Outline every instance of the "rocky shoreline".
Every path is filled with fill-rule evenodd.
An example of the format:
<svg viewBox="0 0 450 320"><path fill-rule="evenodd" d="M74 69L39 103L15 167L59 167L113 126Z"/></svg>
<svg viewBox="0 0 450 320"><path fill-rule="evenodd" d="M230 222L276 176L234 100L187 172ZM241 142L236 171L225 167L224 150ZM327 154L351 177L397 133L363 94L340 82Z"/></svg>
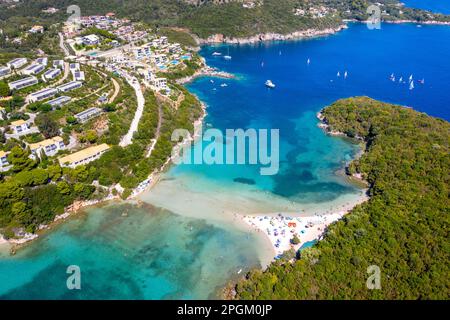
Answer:
<svg viewBox="0 0 450 320"><path fill-rule="evenodd" d="M342 137L348 137L348 135L343 132L331 129L326 119L322 113L322 111L317 113L317 118L321 121L318 123L318 127L324 130L325 133L331 136ZM350 180L350 181L358 184L365 187L368 187L368 182L364 178L361 173L355 173L350 175L349 173L344 173ZM345 170L346 172L351 162L360 159L364 153L364 150L361 150L352 161L346 164ZM365 143L363 138L359 136L356 136L351 139L358 140L361 144Z"/></svg>
<svg viewBox="0 0 450 320"><path fill-rule="evenodd" d="M219 71L218 69L207 66L205 66L200 69L191 76L179 79L176 82L181 85L189 83L193 81L197 78L205 76L208 77L212 77L228 79L232 79L236 78L236 76L230 73L222 71Z"/></svg>
<svg viewBox="0 0 450 320"><path fill-rule="evenodd" d="M319 30L313 29L309 29L300 31L296 31L288 34L270 33L265 33L259 34L249 37L245 37L241 38L237 37L228 37L221 34L216 34L209 37L205 39L198 39L200 45L215 44L223 43L232 44L249 44L261 42L276 41L284 41L291 40L304 39L334 34L349 27L345 24L339 26L334 28L328 28Z"/></svg>
<svg viewBox="0 0 450 320"><path fill-rule="evenodd" d="M369 23L372 21L361 21L348 19L342 21L345 23L335 28L328 28L319 30L313 29L298 31L286 34L272 33L262 33L248 37L228 37L221 34L214 34L205 39L194 36L195 39L199 45L208 45L224 43L225 44L252 44L261 42L280 41L295 40L311 38L330 35L334 34L348 28L347 23L351 22L354 23ZM450 26L450 22L433 20L427 21L405 20L385 20L381 23L396 24L406 24L408 23L420 25L443 25Z"/></svg>

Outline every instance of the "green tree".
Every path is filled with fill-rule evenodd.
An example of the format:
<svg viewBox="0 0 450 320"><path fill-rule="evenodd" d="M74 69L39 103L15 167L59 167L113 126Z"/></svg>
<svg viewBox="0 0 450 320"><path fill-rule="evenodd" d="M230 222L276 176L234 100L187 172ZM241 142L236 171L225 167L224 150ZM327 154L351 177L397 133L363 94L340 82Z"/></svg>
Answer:
<svg viewBox="0 0 450 320"><path fill-rule="evenodd" d="M19 147L20 146L16 146L14 147L13 147L9 155L8 156L8 160L13 166L12 170L15 172L20 172L26 170L30 170L36 166L36 162L33 160L29 158L30 154L30 152Z"/></svg>
<svg viewBox="0 0 450 320"><path fill-rule="evenodd" d="M4 97L9 96L10 92L9 87L6 82L0 81L0 97Z"/></svg>
<svg viewBox="0 0 450 320"><path fill-rule="evenodd" d="M41 114L36 117L35 123L37 124L37 125L40 131L44 136L46 139L51 138L59 135L59 126L57 122L52 119L49 115L45 114Z"/></svg>

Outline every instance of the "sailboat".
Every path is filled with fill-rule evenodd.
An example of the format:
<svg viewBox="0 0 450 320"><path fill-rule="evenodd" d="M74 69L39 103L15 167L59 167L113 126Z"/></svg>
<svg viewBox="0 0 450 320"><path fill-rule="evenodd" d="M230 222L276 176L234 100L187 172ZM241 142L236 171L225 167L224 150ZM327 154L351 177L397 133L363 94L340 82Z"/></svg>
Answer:
<svg viewBox="0 0 450 320"><path fill-rule="evenodd" d="M337 73L337 77L340 77L340 72L338 71Z"/></svg>
<svg viewBox="0 0 450 320"><path fill-rule="evenodd" d="M270 80L267 80L265 83L266 87L271 88L275 88L275 84Z"/></svg>
<svg viewBox="0 0 450 320"><path fill-rule="evenodd" d="M229 47L228 46L228 51L227 55L224 56L224 59L227 60L231 60L232 58L230 55L229 51Z"/></svg>
<svg viewBox="0 0 450 320"><path fill-rule="evenodd" d="M400 76L399 83L402 83L403 82L403 78L401 77Z"/></svg>
<svg viewBox="0 0 450 320"><path fill-rule="evenodd" d="M413 81L413 75L410 75L409 80L409 82Z"/></svg>
<svg viewBox="0 0 450 320"><path fill-rule="evenodd" d="M425 79L421 79L423 80L419 80L419 83L424 84L425 83Z"/></svg>
<svg viewBox="0 0 450 320"><path fill-rule="evenodd" d="M216 56L220 56L223 54L219 52L213 52L213 54L211 55Z"/></svg>
<svg viewBox="0 0 450 320"><path fill-rule="evenodd" d="M264 67L264 61L261 62L261 67Z"/></svg>
<svg viewBox="0 0 450 320"><path fill-rule="evenodd" d="M346 70L344 74L344 78L345 80L348 76L348 72Z"/></svg>
<svg viewBox="0 0 450 320"><path fill-rule="evenodd" d="M411 81L410 83L409 90L413 90L414 88L414 81Z"/></svg>
<svg viewBox="0 0 450 320"><path fill-rule="evenodd" d="M308 66L311 62L311 61L308 57L307 62Z"/></svg>

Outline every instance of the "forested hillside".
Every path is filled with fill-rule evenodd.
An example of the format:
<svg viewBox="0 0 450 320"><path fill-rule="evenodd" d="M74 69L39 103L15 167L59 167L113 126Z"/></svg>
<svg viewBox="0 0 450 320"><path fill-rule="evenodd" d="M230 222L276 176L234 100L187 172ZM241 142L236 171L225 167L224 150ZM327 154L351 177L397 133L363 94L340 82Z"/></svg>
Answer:
<svg viewBox="0 0 450 320"><path fill-rule="evenodd" d="M448 299L450 292L449 268L450 254L449 231L450 123L410 109L380 102L364 97L341 100L324 109L323 114L330 129L341 131L352 137L362 137L368 148L360 160L354 162L349 169L350 173L361 173L370 185L370 201L358 206L340 221L330 226L325 238L312 248L302 251L300 259L292 263L284 261L275 262L265 272L257 271L251 272L247 279L237 285L238 297L242 299ZM366 288L367 268L373 264L381 269L381 290L370 290Z"/></svg>
<svg viewBox="0 0 450 320"><path fill-rule="evenodd" d="M23 0L16 4L0 5L0 27L8 33L19 32L22 26L39 23L47 25L57 22L65 21L69 15L65 11L71 4L80 6L82 15L104 14L108 12L114 12L120 17L128 17L134 20L148 23L155 26L186 27L194 33L203 38L219 33L229 37L244 37L268 32L287 33L312 28L322 29L339 24L344 19L364 20L368 18L367 9L370 4L381 3L381 8L384 20L410 19L418 21L429 20L450 20L449 17L398 6L399 1L395 0L282 0L246 1L254 4L254 7L244 7L242 1L232 1L221 3L214 1L201 1L201 3L183 0L80 0ZM51 6L61 10L53 14L41 12Z"/></svg>

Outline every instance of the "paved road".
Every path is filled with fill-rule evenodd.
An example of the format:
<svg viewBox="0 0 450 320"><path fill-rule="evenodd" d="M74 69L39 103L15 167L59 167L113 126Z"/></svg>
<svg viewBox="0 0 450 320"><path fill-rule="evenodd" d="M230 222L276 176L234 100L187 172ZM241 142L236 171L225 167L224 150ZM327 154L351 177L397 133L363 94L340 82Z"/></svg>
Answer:
<svg viewBox="0 0 450 320"><path fill-rule="evenodd" d="M137 133L139 122L142 116L145 104L145 101L139 81L135 77L131 77L127 75L125 77L127 81L134 89L136 94L137 100L138 105L133 119L128 132L122 139L119 145L122 147L126 147L132 143L133 136L136 131Z"/></svg>
<svg viewBox="0 0 450 320"><path fill-rule="evenodd" d="M154 139L152 139L151 143L149 146L146 156L148 158L150 157L155 147L160 135L160 132L162 123L162 119L163 113L161 104L157 102L158 104L158 123Z"/></svg>
<svg viewBox="0 0 450 320"><path fill-rule="evenodd" d="M60 47L64 53L65 57L70 56L70 52L69 51L64 43L64 37L62 33L61 32L57 35L59 35L59 40L60 38L59 45Z"/></svg>
<svg viewBox="0 0 450 320"><path fill-rule="evenodd" d="M110 79L112 80L114 87L114 92L110 99L109 99L108 103L110 103L110 104L114 102L116 98L120 91L120 86L118 82L113 78Z"/></svg>

